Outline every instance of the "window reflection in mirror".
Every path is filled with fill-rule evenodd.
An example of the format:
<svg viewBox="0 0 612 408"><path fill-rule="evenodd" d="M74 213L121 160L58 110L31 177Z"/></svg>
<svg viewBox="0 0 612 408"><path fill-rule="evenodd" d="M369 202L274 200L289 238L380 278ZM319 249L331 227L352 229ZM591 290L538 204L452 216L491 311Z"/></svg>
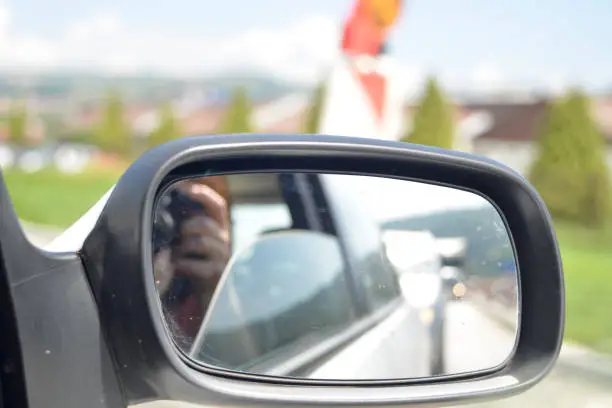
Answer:
<svg viewBox="0 0 612 408"><path fill-rule="evenodd" d="M470 192L404 180L348 175L281 173L264 173L193 178L172 184L157 198L153 223L153 271L167 330L180 351L201 364L256 374L317 379L389 379L427 377L496 368L511 356L515 344L519 308L517 270L512 243L501 216L489 201ZM486 339L496 338L496 347L478 347Z"/></svg>

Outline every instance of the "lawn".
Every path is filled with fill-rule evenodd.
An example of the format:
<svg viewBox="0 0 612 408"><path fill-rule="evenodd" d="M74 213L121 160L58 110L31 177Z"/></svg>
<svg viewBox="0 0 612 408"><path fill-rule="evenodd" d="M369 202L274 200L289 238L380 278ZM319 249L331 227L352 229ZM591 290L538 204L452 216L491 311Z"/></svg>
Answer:
<svg viewBox="0 0 612 408"><path fill-rule="evenodd" d="M7 184L8 190L19 217L23 220L46 225L62 227L68 227L89 209L118 179L121 171L92 169L78 175L66 175L53 170L48 170L30 174L19 171L6 170L2 173Z"/></svg>
<svg viewBox="0 0 612 408"><path fill-rule="evenodd" d="M556 228L558 234L565 273L566 304L566 324L565 339L583 344L601 351L612 353L612 320L609 315L612 310L612 227L602 231L591 231L573 226L559 224Z"/></svg>

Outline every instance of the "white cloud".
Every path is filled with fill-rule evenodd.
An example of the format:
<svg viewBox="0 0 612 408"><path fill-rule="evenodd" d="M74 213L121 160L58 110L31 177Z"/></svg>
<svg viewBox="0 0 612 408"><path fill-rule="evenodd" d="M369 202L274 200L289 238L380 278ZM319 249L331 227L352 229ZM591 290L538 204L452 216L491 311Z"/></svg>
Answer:
<svg viewBox="0 0 612 408"><path fill-rule="evenodd" d="M41 38L26 35L18 37L12 34L11 28L11 12L7 6L0 4L0 66L4 65L8 65L7 62L11 62L17 66L37 64L46 65L53 61L54 56L49 43Z"/></svg>
<svg viewBox="0 0 612 408"><path fill-rule="evenodd" d="M335 19L324 15L315 15L274 27L249 29L227 38L211 38L181 37L168 32L140 31L121 19L118 14L105 11L77 22L67 27L60 36L51 40L34 35L25 35L14 31L10 24L10 14L8 8L0 6L0 68L86 68L118 73L143 71L182 75L198 75L214 73L230 69L254 69L293 80L308 82L315 80L332 61L336 53L339 35Z"/></svg>
<svg viewBox="0 0 612 408"><path fill-rule="evenodd" d="M10 18L11 16L8 7L4 6L0 3L0 40L3 40L2 39L8 30L8 27L10 22Z"/></svg>
<svg viewBox="0 0 612 408"><path fill-rule="evenodd" d="M52 38L21 31L11 23L11 11L0 1L0 69L7 68L42 70L49 68L71 68L119 73L152 72L181 76L199 76L235 70L254 70L293 81L312 83L325 74L338 54L340 27L334 16L316 14L275 26L247 28L225 37L181 36L169 30L139 30L137 23L124 21L119 14L104 10L70 24L58 35ZM486 60L473 68L471 76L442 69L437 76L448 90L470 88L483 92L495 91L509 85L499 68ZM422 92L424 78L427 73L419 64L401 64L401 85L410 99L418 98ZM564 79L555 76L548 84L551 90L563 87Z"/></svg>

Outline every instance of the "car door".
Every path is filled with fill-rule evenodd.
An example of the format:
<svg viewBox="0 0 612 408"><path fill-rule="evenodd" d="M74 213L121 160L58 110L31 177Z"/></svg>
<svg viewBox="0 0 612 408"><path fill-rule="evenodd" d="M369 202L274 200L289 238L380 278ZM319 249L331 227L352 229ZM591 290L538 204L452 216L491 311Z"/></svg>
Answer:
<svg viewBox="0 0 612 408"><path fill-rule="evenodd" d="M360 201L344 181L343 176L328 174L313 177L313 182L321 191L321 195L326 201L327 214L332 217L338 236L342 237L342 241L350 263L350 269L364 303L362 318L375 322L361 346L356 346L346 358L347 361L361 361L352 374L364 372L390 377L401 376L417 377L430 375L431 369L430 356L432 352L430 338L426 327L419 318L417 311L410 307L403 298L397 274L387 257L383 243L381 231L378 225L364 208L359 205ZM411 350L410 356L422 356L418 359L401 360L396 357L407 348ZM371 360L364 358L365 350L375 347L377 352L368 354L377 357Z"/></svg>
<svg viewBox="0 0 612 408"><path fill-rule="evenodd" d="M233 233L239 237L233 263L226 272L226 278L215 301L200 344L196 345L193 352L198 360L219 366L242 370L264 370L270 372L281 370L274 365L282 360L285 371L308 370L314 361L321 361L322 356L345 341L338 337L358 319L359 313L355 298L346 279L348 263L337 236L323 225L324 220L318 215L312 189L304 175L294 174L279 174L278 181L282 195L262 203L242 201L232 209ZM312 356L305 355L305 351L311 348L316 343L322 351ZM231 176L249 179L249 175Z"/></svg>

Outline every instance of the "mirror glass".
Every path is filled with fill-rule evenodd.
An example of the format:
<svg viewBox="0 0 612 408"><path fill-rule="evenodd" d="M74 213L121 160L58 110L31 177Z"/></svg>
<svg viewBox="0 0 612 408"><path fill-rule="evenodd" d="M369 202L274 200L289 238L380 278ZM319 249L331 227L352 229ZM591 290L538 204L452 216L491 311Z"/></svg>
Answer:
<svg viewBox="0 0 612 408"><path fill-rule="evenodd" d="M177 182L161 192L155 204L152 243L154 279L168 331L179 350L202 365L263 375L329 380L372 380L416 378L465 373L497 367L511 357L517 336L519 309L517 268L512 242L502 217L488 200L471 192L412 181L353 175L303 173L264 173L191 178Z"/></svg>

